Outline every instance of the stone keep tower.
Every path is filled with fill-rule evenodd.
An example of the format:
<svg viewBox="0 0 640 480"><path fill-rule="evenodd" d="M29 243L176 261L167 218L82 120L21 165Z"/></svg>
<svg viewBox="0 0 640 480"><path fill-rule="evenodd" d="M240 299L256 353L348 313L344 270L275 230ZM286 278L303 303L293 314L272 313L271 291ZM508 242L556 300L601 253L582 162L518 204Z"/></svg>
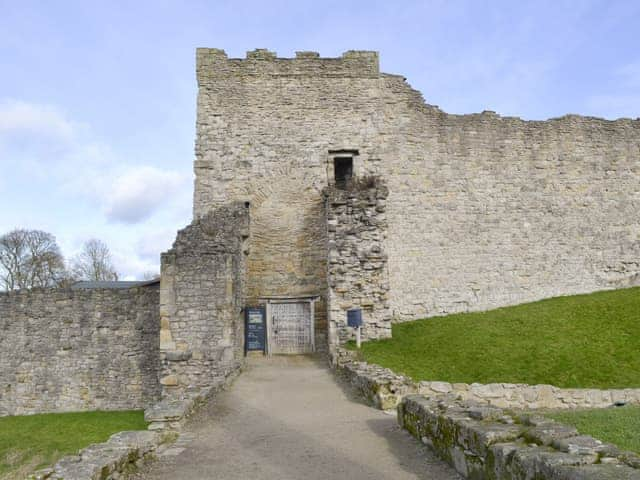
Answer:
<svg viewBox="0 0 640 480"><path fill-rule="evenodd" d="M247 260L247 303L256 304L268 299L294 298L314 298L315 345L320 348L327 343L327 229L322 190L335 181L334 159L339 157L354 174L365 175L379 131L380 112L378 55L374 52L347 52L340 58L322 59L314 52L299 52L294 59L281 59L265 49L250 52L245 59L228 59L223 51L215 49L197 49L197 74L199 87L196 148L194 217L199 218L215 207L230 201L247 202L250 206L251 228L250 254Z"/></svg>

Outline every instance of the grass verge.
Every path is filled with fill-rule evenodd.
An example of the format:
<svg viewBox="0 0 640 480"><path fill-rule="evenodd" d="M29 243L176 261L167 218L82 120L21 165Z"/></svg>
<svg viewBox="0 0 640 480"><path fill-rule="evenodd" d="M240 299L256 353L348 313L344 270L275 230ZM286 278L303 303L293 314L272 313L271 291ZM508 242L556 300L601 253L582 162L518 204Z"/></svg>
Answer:
<svg viewBox="0 0 640 480"><path fill-rule="evenodd" d="M436 380L456 382L551 384L567 388L617 388L640 387L640 287L575 296L558 297L536 302L482 312L449 315L393 325L393 339L365 342L361 350L365 361L379 364L418 380Z"/></svg>
<svg viewBox="0 0 640 480"><path fill-rule="evenodd" d="M87 412L0 417L0 480L23 478L34 469L42 468L53 463L62 456L74 453L90 444L104 442L113 434L125 430L144 430L148 426L143 417L143 411L124 411L112 412L97 411Z"/></svg>
<svg viewBox="0 0 640 480"><path fill-rule="evenodd" d="M625 406L625 407L590 410L566 411L549 413L544 415L563 423L575 426L580 433L590 435L605 442L612 443L624 450L629 450L640 454L640 406Z"/></svg>

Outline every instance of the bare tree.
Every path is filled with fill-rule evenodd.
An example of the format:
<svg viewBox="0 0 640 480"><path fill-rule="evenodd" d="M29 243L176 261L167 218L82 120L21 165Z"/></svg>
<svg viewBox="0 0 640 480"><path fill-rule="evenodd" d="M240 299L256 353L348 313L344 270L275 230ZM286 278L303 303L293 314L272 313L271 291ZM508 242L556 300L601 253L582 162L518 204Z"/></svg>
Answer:
<svg viewBox="0 0 640 480"><path fill-rule="evenodd" d="M44 287L57 286L67 278L63 257L53 235L49 233L37 230L17 229L0 236L0 288L7 290L13 290L36 287Z"/></svg>
<svg viewBox="0 0 640 480"><path fill-rule="evenodd" d="M113 281L118 280L118 274L112 262L111 254L107 245L102 241L98 239L90 239L84 243L81 253L74 257L71 266L72 273L75 278L80 280L103 281Z"/></svg>

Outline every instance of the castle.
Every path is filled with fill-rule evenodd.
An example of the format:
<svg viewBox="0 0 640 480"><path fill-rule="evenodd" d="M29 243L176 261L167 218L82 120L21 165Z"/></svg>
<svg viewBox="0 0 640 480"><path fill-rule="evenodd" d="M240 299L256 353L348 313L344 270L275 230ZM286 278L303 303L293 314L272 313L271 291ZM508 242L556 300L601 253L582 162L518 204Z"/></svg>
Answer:
<svg viewBox="0 0 640 480"><path fill-rule="evenodd" d="M147 405L161 395L170 396L220 383L242 365L246 346L245 318L248 307L263 307L266 322L265 341L267 354L323 352L353 337L345 317L348 309L361 308L364 339L390 337L392 322L509 305L549 297L640 284L640 119L614 121L571 115L545 121L526 121L489 112L453 116L425 103L420 93L412 89L402 76L380 73L377 52L350 51L337 58L322 58L315 52L298 52L295 58L277 58L273 52L259 49L248 53L245 59L229 59L222 49L197 49L198 99L193 222L179 233L172 249L162 255L162 281L116 292L108 289L18 292L0 295L0 329L5 333L0 351L0 414Z"/></svg>

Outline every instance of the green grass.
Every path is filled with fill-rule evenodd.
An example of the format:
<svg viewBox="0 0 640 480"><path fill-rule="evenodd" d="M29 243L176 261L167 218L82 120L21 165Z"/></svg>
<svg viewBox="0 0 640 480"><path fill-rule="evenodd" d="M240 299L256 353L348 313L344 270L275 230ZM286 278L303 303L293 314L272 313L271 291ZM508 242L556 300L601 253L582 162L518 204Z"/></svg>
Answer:
<svg viewBox="0 0 640 480"><path fill-rule="evenodd" d="M89 412L0 417L0 479L23 478L31 471L51 464L64 455L72 454L92 443L104 442L114 433L125 430L144 430L148 426L143 417L143 411L128 411L110 412L97 411Z"/></svg>
<svg viewBox="0 0 640 480"><path fill-rule="evenodd" d="M362 351L365 360L382 365L417 380L436 380L456 382L551 384L568 388L611 388L640 387L640 287L584 295L561 297L483 312L449 315L393 325L393 339L365 342Z"/></svg>
<svg viewBox="0 0 640 480"><path fill-rule="evenodd" d="M575 426L580 433L590 435L605 442L612 443L624 450L628 450L640 453L640 406L624 406L626 407L592 410L556 412L544 415L561 422Z"/></svg>

